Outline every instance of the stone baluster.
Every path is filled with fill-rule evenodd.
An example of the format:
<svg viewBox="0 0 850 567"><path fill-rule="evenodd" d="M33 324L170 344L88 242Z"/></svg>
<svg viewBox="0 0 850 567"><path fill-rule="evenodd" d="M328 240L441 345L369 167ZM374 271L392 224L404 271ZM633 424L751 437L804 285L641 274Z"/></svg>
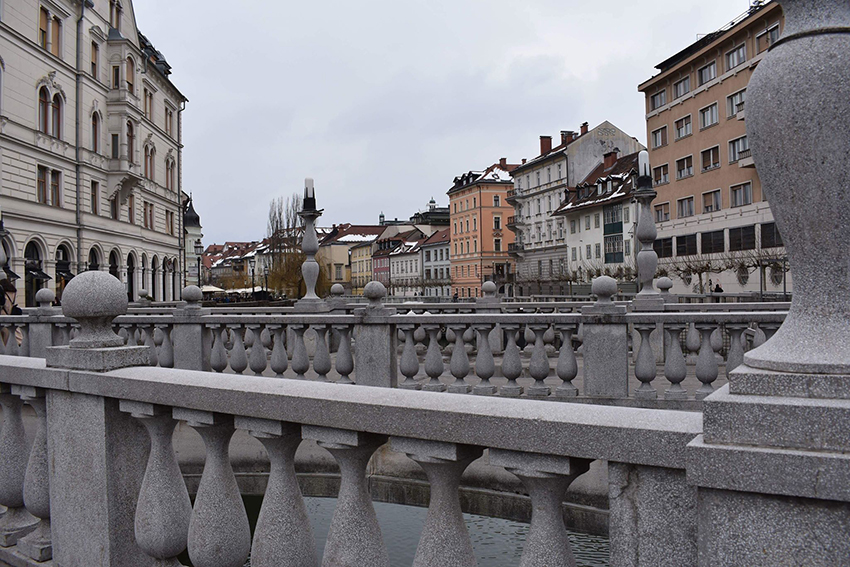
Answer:
<svg viewBox="0 0 850 567"><path fill-rule="evenodd" d="M6 350L5 354L11 356L20 356L20 351L19 346L16 335L16 331L18 327L16 323L11 323L8 328L9 335L6 344Z"/></svg>
<svg viewBox="0 0 850 567"><path fill-rule="evenodd" d="M567 489L576 478L588 470L590 461L586 460L495 449L489 451L489 461L491 465L504 467L520 479L531 497L532 515L529 531L519 566L524 567L575 566L575 561L563 518L562 504Z"/></svg>
<svg viewBox="0 0 850 567"><path fill-rule="evenodd" d="M686 334L685 345L688 351L687 362L690 363L695 363L701 344L700 334L694 323L690 323Z"/></svg>
<svg viewBox="0 0 850 567"><path fill-rule="evenodd" d="M303 380L306 379L306 374L310 367L310 363L304 340L304 335L308 327L307 325L300 324L291 326L295 334L293 351L291 363L291 367L296 374L297 379Z"/></svg>
<svg viewBox="0 0 850 567"><path fill-rule="evenodd" d="M339 375L338 384L353 384L350 376L354 369L354 362L351 350L351 325L344 324L334 326L339 342L335 364L336 370Z"/></svg>
<svg viewBox="0 0 850 567"><path fill-rule="evenodd" d="M482 448L454 444L405 438L392 438L391 443L393 450L404 452L425 471L430 487L430 495L428 511L413 563L413 567L428 567L438 565L457 567L474 567L476 562L468 532L463 518L458 491L461 477L469 464L481 456ZM481 340L478 348L483 348ZM485 344L488 337L483 336Z"/></svg>
<svg viewBox="0 0 850 567"><path fill-rule="evenodd" d="M549 325L541 324L528 325L534 334L534 345L529 365L529 373L535 380L534 384L526 388L526 396L530 397L539 398L547 397L550 393L550 388L544 384L544 380L548 377L550 369L544 342L544 335Z"/></svg>
<svg viewBox="0 0 850 567"><path fill-rule="evenodd" d="M21 325L21 335L20 356L29 357L30 355L30 329L28 325Z"/></svg>
<svg viewBox="0 0 850 567"><path fill-rule="evenodd" d="M28 512L41 520L32 532L17 541L17 552L38 562L42 562L52 558L51 526L50 521L50 498L47 441L47 413L45 391L28 386L12 386L12 392L18 395L35 410L38 420L38 425L26 469L23 494L24 502Z"/></svg>
<svg viewBox="0 0 850 567"><path fill-rule="evenodd" d="M642 383L634 393L636 399L657 399L657 392L651 383L656 377L657 372L655 355L653 351L650 336L657 326L653 323L642 323L633 325L640 335L640 345L635 363L635 376Z"/></svg>
<svg viewBox="0 0 850 567"><path fill-rule="evenodd" d="M138 344L136 332L136 326L132 324L122 325L122 328L125 328L127 332L127 339L126 346L137 346Z"/></svg>
<svg viewBox="0 0 850 567"><path fill-rule="evenodd" d="M744 352L742 340L743 333L749 326L745 323L727 323L725 326L730 338L730 348L727 354L726 369L727 379L730 372L739 366L743 363Z"/></svg>
<svg viewBox="0 0 850 567"><path fill-rule="evenodd" d="M310 522L295 472L295 455L301 440L301 429L298 425L262 419L235 417L236 428L247 430L264 445L269 457L270 467L268 482L254 533L251 551L251 567L318 567L318 560Z"/></svg>
<svg viewBox="0 0 850 567"><path fill-rule="evenodd" d="M9 339L7 336L6 342L3 341L2 335L0 335L0 355L5 355L7 350L7 346ZM0 331L5 330L8 332L8 326L0 324Z"/></svg>
<svg viewBox="0 0 850 567"><path fill-rule="evenodd" d="M495 361L491 350L490 335L494 328L494 324L485 323L481 324L476 324L474 327L478 334L478 352L476 357L475 368L476 374L482 381L473 388L473 393L477 395L494 395L496 392L496 387L489 381L495 372Z"/></svg>
<svg viewBox="0 0 850 567"><path fill-rule="evenodd" d="M718 363L711 344L711 335L715 327L714 323L697 323L696 326L701 335L701 344L697 361L695 373L697 378L702 384L696 393L696 399L701 400L714 391L712 384L718 376Z"/></svg>
<svg viewBox="0 0 850 567"><path fill-rule="evenodd" d="M562 380L562 384L556 388L555 396L561 398L571 398L578 395L578 390L576 386L572 384L572 380L577 376L578 370L577 362L572 344L572 336L576 329L576 325L572 324L565 325L561 324L556 326L557 330L561 333L561 343L556 370L556 375Z"/></svg>
<svg viewBox="0 0 850 567"><path fill-rule="evenodd" d="M764 330L757 326L754 330L754 333L752 341L752 345L753 349L758 348L766 342L766 335Z"/></svg>
<svg viewBox="0 0 850 567"><path fill-rule="evenodd" d="M244 328L242 324L230 324L226 326L231 330L233 345L230 352L230 367L233 372L237 374L242 374L247 369L248 365L247 356L242 334Z"/></svg>
<svg viewBox="0 0 850 567"><path fill-rule="evenodd" d="M774 335L783 323L780 322L759 322L758 327L764 332L765 342L769 341Z"/></svg>
<svg viewBox="0 0 850 567"><path fill-rule="evenodd" d="M421 389L421 385L413 379L419 373L419 363L415 345L414 331L415 327L412 325L400 326L400 330L404 333L404 338L405 342L402 353L399 368L405 380L398 386L403 389L412 389L416 390Z"/></svg>
<svg viewBox="0 0 850 567"><path fill-rule="evenodd" d="M671 385L665 392L664 397L669 400L680 400L687 399L688 395L687 391L682 387L681 382L685 379L687 372L687 368L685 359L681 349L681 343L680 339L682 331L688 327L685 323L665 323L664 328L668 335L668 349L665 356L664 375Z"/></svg>
<svg viewBox="0 0 850 567"><path fill-rule="evenodd" d="M10 386L0 383L0 403L3 409L3 425L0 433L0 504L7 509L0 519L0 547L14 546L18 539L32 531L38 523L38 519L32 516L24 507L24 481L30 449L27 442L26 434L21 417L22 402L18 396L12 394Z"/></svg>
<svg viewBox="0 0 850 567"><path fill-rule="evenodd" d="M162 343L159 352L159 366L166 368L174 368L174 351L172 339L172 329L171 325L165 324L161 324L156 327L160 331L162 338Z"/></svg>
<svg viewBox="0 0 850 567"><path fill-rule="evenodd" d="M366 467L373 453L386 442L386 437L351 431L309 426L302 426L302 435L306 438L315 440L330 452L340 468L340 487L335 511L330 526L322 564L326 566L352 566L389 567L389 560L372 502L366 477Z"/></svg>
<svg viewBox="0 0 850 567"><path fill-rule="evenodd" d="M323 324L312 327L316 333L316 347L313 362L313 370L317 375L319 380L324 382L328 381L327 373L332 369L332 365L329 351L328 338L328 332L331 326Z"/></svg>
<svg viewBox="0 0 850 567"><path fill-rule="evenodd" d="M152 324L148 324L143 327L145 335L144 344L148 348L149 362L150 366L158 366L158 356L154 338L155 326Z"/></svg>
<svg viewBox="0 0 850 567"><path fill-rule="evenodd" d="M60 336L59 342L59 346L66 345L70 342L70 334L71 328L69 324L58 324L57 326L59 330Z"/></svg>
<svg viewBox="0 0 850 567"><path fill-rule="evenodd" d="M129 334L127 325L119 325L113 327L113 331L124 341L124 346L129 346ZM69 332L69 342L73 335L73 328Z"/></svg>
<svg viewBox="0 0 850 567"><path fill-rule="evenodd" d="M264 346L263 346L261 337L263 326L259 324L250 324L248 327L252 336L252 342L249 361L251 369L256 376L261 376L265 370L268 362L267 354Z"/></svg>
<svg viewBox="0 0 850 567"><path fill-rule="evenodd" d="M429 344L425 359L424 368L426 373L430 378L429 382L422 386L422 390L429 391L442 392L446 390L446 385L442 383L439 379L444 370L444 365L438 342L438 337L441 326L432 324L423 326L429 337Z"/></svg>
<svg viewBox="0 0 850 567"><path fill-rule="evenodd" d="M135 538L138 545L146 554L158 560L158 565L180 566L176 557L186 549L192 508L187 489L175 456L172 439L177 421L173 419L171 408L133 401L122 400L119 405L121 411L130 414L144 425L150 438L150 450L135 511Z"/></svg>
<svg viewBox="0 0 850 567"><path fill-rule="evenodd" d="M522 392L522 388L515 380L521 376L523 370L520 352L519 348L516 343L516 337L520 328L520 324L505 324L501 326L506 331L507 341L502 360L502 375L509 381L499 389L499 395L506 397L519 397Z"/></svg>
<svg viewBox="0 0 850 567"><path fill-rule="evenodd" d="M218 325L212 325L210 328L213 339L213 345L210 354L210 366L213 371L221 373L226 369L228 361L227 358L227 352L224 343L223 332L224 334L224 326Z"/></svg>
<svg viewBox="0 0 850 567"><path fill-rule="evenodd" d="M465 382L465 377L469 374L470 368L469 360L465 346L464 336L466 329L466 324L462 323L452 324L450 328L454 336L454 346L450 362L450 371L455 378L455 382L449 385L447 390L452 393L468 393L470 390L470 385Z"/></svg>
<svg viewBox="0 0 850 567"><path fill-rule="evenodd" d="M195 567L243 567L250 553L251 537L247 515L229 459L229 443L234 432L233 417L182 408L173 408L173 418L185 421L201 435L206 449L206 458L189 525L188 538L188 553ZM239 335L238 328L233 335Z"/></svg>
<svg viewBox="0 0 850 567"><path fill-rule="evenodd" d="M288 359L284 340L286 331L285 325L270 325L266 327L272 335L272 351L270 359L270 366L276 377L281 378L288 367Z"/></svg>

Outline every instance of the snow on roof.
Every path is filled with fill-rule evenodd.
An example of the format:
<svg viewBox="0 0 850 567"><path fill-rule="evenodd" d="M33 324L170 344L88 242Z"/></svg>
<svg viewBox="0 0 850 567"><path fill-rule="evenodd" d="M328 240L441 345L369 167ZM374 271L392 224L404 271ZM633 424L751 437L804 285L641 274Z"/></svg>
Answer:
<svg viewBox="0 0 850 567"><path fill-rule="evenodd" d="M362 234L351 233L342 236L336 239L336 242L370 242L375 240L378 235L374 234Z"/></svg>

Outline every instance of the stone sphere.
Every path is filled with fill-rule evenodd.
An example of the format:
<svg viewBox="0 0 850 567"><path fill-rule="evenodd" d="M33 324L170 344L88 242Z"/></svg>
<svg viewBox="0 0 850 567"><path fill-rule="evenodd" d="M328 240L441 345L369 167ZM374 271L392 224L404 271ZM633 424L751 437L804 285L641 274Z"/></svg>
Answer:
<svg viewBox="0 0 850 567"><path fill-rule="evenodd" d="M495 283L491 281L486 281L481 288L485 295L491 295L496 293L497 287Z"/></svg>
<svg viewBox="0 0 850 567"><path fill-rule="evenodd" d="M673 281L668 277L662 277L657 280L656 285L660 291L669 291L673 286Z"/></svg>
<svg viewBox="0 0 850 567"><path fill-rule="evenodd" d="M379 301L386 297L387 293L386 287L381 282L375 281L370 281L364 288L363 295L372 302Z"/></svg>
<svg viewBox="0 0 850 567"><path fill-rule="evenodd" d="M592 280L592 293L600 298L600 300L610 300L610 297L615 295L618 289L616 280L608 276L601 276Z"/></svg>
<svg viewBox="0 0 850 567"><path fill-rule="evenodd" d="M337 283L332 285L330 291L331 295L337 296L341 296L344 295L344 288L342 284Z"/></svg>
<svg viewBox="0 0 850 567"><path fill-rule="evenodd" d="M141 299L147 298L149 294L148 293L147 289L143 288L139 290L138 295Z"/></svg>
<svg viewBox="0 0 850 567"><path fill-rule="evenodd" d="M185 287L182 291L182 297L184 301L191 302L200 302L203 298L203 294L201 290L198 286L194 285L190 285Z"/></svg>
<svg viewBox="0 0 850 567"><path fill-rule="evenodd" d="M35 298L36 303L40 305L43 304L51 304L55 299L55 293L51 290L47 288L42 288L36 293Z"/></svg>
<svg viewBox="0 0 850 567"><path fill-rule="evenodd" d="M62 300L62 307L64 315L75 318L115 317L126 313L128 308L128 297L123 283L107 272L101 271L86 271L73 278L64 289Z"/></svg>

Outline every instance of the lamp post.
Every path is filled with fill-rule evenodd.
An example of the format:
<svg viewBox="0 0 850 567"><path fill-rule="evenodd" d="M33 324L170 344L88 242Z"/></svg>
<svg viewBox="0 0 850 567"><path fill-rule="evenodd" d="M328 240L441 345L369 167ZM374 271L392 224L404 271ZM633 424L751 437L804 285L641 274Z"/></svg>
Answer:
<svg viewBox="0 0 850 567"><path fill-rule="evenodd" d="M304 229L302 241L302 249L307 257L301 267L306 289L305 296L297 301L294 307L296 311L307 312L325 312L329 310L326 302L317 296L315 290L318 279L320 268L316 260L315 256L319 249L319 244L315 226L316 220L322 215L323 210L317 210L313 178L306 178L302 208L298 214L304 221Z"/></svg>
<svg viewBox="0 0 850 567"><path fill-rule="evenodd" d="M658 267L658 256L654 249L654 242L657 236L657 231L651 208L651 203L658 194L653 189L653 180L650 168L648 152L644 150L639 153L638 160L638 166L637 187L633 195L638 204L638 219L635 234L638 240L640 247L637 253L637 264L639 287L638 293L635 298L634 305L635 310L655 310L663 307L664 300L653 286L653 281Z"/></svg>
<svg viewBox="0 0 850 567"><path fill-rule="evenodd" d="M266 294L266 299L268 299L268 280L269 270L268 265L264 265L263 270L265 282L264 290Z"/></svg>
<svg viewBox="0 0 850 567"><path fill-rule="evenodd" d="M255 280L254 277L256 261L253 257L249 261L249 265L251 273L252 292L251 295L253 300L255 300L255 293L254 284Z"/></svg>
<svg viewBox="0 0 850 567"><path fill-rule="evenodd" d="M197 239L194 244L194 252L196 256L197 262L197 267L198 287L201 287L202 283L201 274L201 256L203 252L203 246L201 240Z"/></svg>

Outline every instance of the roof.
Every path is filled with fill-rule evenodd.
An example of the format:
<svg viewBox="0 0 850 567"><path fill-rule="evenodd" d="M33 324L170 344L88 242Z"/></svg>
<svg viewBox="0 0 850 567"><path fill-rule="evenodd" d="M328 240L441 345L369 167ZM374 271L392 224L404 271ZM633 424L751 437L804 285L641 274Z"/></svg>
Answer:
<svg viewBox="0 0 850 567"><path fill-rule="evenodd" d="M190 197L187 204L185 209L183 218L185 227L201 227L200 218L193 206L193 201L191 197Z"/></svg>
<svg viewBox="0 0 850 567"><path fill-rule="evenodd" d="M548 152L542 153L538 156L529 160L522 164L516 167L512 173L516 174L551 158L560 157L570 144L587 134L579 134L575 132L567 131L562 132L562 143L557 146L551 148Z"/></svg>
<svg viewBox="0 0 850 567"><path fill-rule="evenodd" d="M511 172L520 166L517 164L508 164L503 160L498 163L493 164L483 171L477 171L471 170L454 178L452 187L446 194L451 194L463 188L480 182L497 183L512 183Z"/></svg>
<svg viewBox="0 0 850 567"><path fill-rule="evenodd" d="M420 246L427 246L443 244L448 244L451 239L450 234L450 230L447 228L436 232L422 242Z"/></svg>
<svg viewBox="0 0 850 567"><path fill-rule="evenodd" d="M349 244L367 242L372 242L383 232L386 227L381 225L352 225L348 223L334 226L329 234L321 241L321 245L325 245L337 243Z"/></svg>
<svg viewBox="0 0 850 567"><path fill-rule="evenodd" d="M552 214L552 216L562 216L577 210L608 204L616 203L629 198L636 185L636 175L639 151L619 158L611 166L606 168L604 162L595 168L575 189L570 191L570 198L559 206ZM612 181L612 191L599 194L599 181L607 188L607 181Z"/></svg>

